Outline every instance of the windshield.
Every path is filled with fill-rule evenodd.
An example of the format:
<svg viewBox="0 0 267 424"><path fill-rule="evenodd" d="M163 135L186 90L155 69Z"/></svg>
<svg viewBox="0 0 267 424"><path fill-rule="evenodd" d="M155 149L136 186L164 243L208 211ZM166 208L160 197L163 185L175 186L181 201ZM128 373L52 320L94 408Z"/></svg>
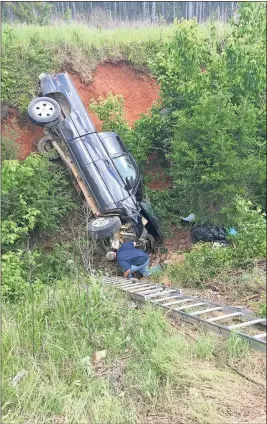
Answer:
<svg viewBox="0 0 267 424"><path fill-rule="evenodd" d="M133 186L136 180L137 176L137 172L133 162L130 157L129 155L124 155L113 159L115 165L125 184L127 184L126 178L128 177L128 181L133 182Z"/></svg>

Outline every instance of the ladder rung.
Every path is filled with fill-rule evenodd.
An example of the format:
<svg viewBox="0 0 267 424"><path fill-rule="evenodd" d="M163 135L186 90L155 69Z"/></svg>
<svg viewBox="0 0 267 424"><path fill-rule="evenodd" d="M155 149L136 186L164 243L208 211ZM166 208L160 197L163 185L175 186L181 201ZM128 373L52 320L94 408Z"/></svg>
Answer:
<svg viewBox="0 0 267 424"><path fill-rule="evenodd" d="M139 283L141 284L137 284L136 283L135 288L142 287L145 289L148 289L152 287L152 288L159 287L161 286L155 286L157 285L152 286L151 284L147 284L143 283L144 284Z"/></svg>
<svg viewBox="0 0 267 424"><path fill-rule="evenodd" d="M146 296L145 294L145 298L148 299L153 298L151 297L161 296L159 295L163 292L161 290L160 292L151 294L152 295L148 295ZM168 293L173 292L172 290L170 291L168 291Z"/></svg>
<svg viewBox="0 0 267 424"><path fill-rule="evenodd" d="M145 284L145 283L140 281L136 282L129 280L127 281L125 281L121 283L117 283L119 286L120 284L120 287L126 286L132 284ZM147 282L146 284L148 284Z"/></svg>
<svg viewBox="0 0 267 424"><path fill-rule="evenodd" d="M160 302L160 301L164 301L172 299L181 298L181 294L179 294L174 296L162 297L163 298L153 300L153 303ZM167 293L166 291L165 293Z"/></svg>
<svg viewBox="0 0 267 424"><path fill-rule="evenodd" d="M155 287L151 287L153 288L141 289L135 292L136 294L140 295L144 295L144 296L151 293L155 292L155 290L159 292L161 291L162 293L163 289L161 288L162 289Z"/></svg>
<svg viewBox="0 0 267 424"><path fill-rule="evenodd" d="M198 311L195 311L190 314L192 315L198 315L211 312L220 310L224 307L222 306L218 307L215 307L211 308Z"/></svg>
<svg viewBox="0 0 267 424"><path fill-rule="evenodd" d="M209 322L211 322L220 320L229 318L242 315L242 313L240 312L235 312L233 313L227 314L215 317L213 317L209 319L206 320Z"/></svg>
<svg viewBox="0 0 267 424"><path fill-rule="evenodd" d="M132 283L131 285L127 285L122 287L123 289L134 288L141 288L148 287L148 284L136 283Z"/></svg>
<svg viewBox="0 0 267 424"><path fill-rule="evenodd" d="M259 339L266 338L266 334L267 336L266 331L265 333L261 333L254 336L252 337Z"/></svg>
<svg viewBox="0 0 267 424"><path fill-rule="evenodd" d="M189 298L185 298L187 299L181 299L173 302L169 302L165 304L164 305L164 306L168 306L173 304L186 302L191 301L193 300Z"/></svg>
<svg viewBox="0 0 267 424"><path fill-rule="evenodd" d="M251 334L242 333L242 327L250 327L255 329L257 324L266 326L266 319L261 318L233 307L221 306L211 301L181 294L181 290L164 286L164 284L152 283L147 279L137 280L118 277L104 277L102 280L110 285L130 294L132 298L140 296L140 300L149 302L167 309L174 315L187 322L194 324L200 324L221 335L229 337L232 330L245 339L256 349L266 353L266 333ZM218 311L217 316L213 316L207 314L214 312ZM239 323L234 323L234 317L238 317ZM223 320L230 321L226 324L230 327L223 325ZM261 331L265 330L264 327Z"/></svg>
<svg viewBox="0 0 267 424"><path fill-rule="evenodd" d="M129 284L133 284L135 283L128 281L120 282L114 281L116 282L111 282L112 285L115 285L119 287L122 287Z"/></svg>
<svg viewBox="0 0 267 424"><path fill-rule="evenodd" d="M186 305L182 306L178 308L176 308L174 309L178 311L180 310L187 309L193 307L201 306L202 305L206 305L206 303L202 302L197 303L188 305Z"/></svg>
<svg viewBox="0 0 267 424"><path fill-rule="evenodd" d="M266 319L258 319L254 320L250 320L246 322L244 322L230 326L227 328L230 329L244 327L249 326L260 323L266 322Z"/></svg>

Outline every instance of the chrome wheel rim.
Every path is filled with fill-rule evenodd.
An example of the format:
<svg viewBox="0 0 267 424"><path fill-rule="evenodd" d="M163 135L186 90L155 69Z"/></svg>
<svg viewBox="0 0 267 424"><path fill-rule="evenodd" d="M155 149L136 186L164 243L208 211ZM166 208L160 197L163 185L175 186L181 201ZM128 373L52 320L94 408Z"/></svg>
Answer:
<svg viewBox="0 0 267 424"><path fill-rule="evenodd" d="M54 105L48 101L38 101L40 102L36 103L33 109L34 114L39 117L44 118L46 118L54 114L55 109Z"/></svg>

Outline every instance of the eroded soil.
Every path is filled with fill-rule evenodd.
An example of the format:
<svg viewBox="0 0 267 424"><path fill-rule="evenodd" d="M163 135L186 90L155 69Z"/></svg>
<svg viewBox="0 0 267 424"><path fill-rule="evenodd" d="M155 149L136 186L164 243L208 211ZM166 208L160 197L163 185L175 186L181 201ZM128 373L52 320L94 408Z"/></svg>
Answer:
<svg viewBox="0 0 267 424"><path fill-rule="evenodd" d="M131 126L138 119L140 114L147 112L152 106L153 102L157 101L159 97L159 87L154 79L143 73L136 70L123 62L115 63L106 63L99 65L94 73L92 82L88 84L83 83L77 74L70 74L73 82L86 108L87 109L92 98L96 99L99 97L106 97L110 92L115 95L122 95L125 100L125 118ZM32 152L36 151L37 141L43 136L43 129L34 125L27 119L22 121L19 114L15 109L9 112L7 119L2 119L2 136L7 137L10 132L10 127L16 128L18 135L15 139L19 146L18 159L24 159ZM98 117L90 112L90 116L97 130L101 131L102 124Z"/></svg>

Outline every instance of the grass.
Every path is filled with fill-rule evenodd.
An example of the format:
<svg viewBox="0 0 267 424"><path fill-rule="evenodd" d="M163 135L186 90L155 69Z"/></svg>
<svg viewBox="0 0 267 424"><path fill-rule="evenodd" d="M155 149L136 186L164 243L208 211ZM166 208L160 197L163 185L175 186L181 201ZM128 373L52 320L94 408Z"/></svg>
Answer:
<svg viewBox="0 0 267 424"><path fill-rule="evenodd" d="M148 72L150 68L150 62L160 50L164 42L174 33L175 25L143 28L117 28L113 29L91 28L84 24L78 23L59 23L55 25L40 26L21 24L4 25L2 31L2 100L5 105L18 108L21 113L25 113L29 102L36 94L37 77L42 72L54 73L62 69L78 73L85 83L89 83L92 79L92 74L98 64L105 61L116 61L124 60L137 69ZM217 36L223 39L229 32L229 28L218 23L217 28L218 32ZM206 33L208 25L199 25L199 32L200 36Z"/></svg>
<svg viewBox="0 0 267 424"><path fill-rule="evenodd" d="M246 357L246 363L260 379L264 379L264 370L258 366L250 366L259 362L259 354L232 342L231 349L217 336L195 331L193 341L187 333L194 330L181 323L176 329L167 322L162 311L148 305L134 310L128 307L128 300L115 291L103 286L97 279L83 277L79 283L60 282L53 288L46 287L42 292L20 305L4 305L3 311L2 368L3 376L2 409L2 420L3 424L38 423L91 424L164 423L251 423L257 415L254 405L264 405L262 389L234 374L213 357L213 351L219 351L222 357ZM104 349L107 353L106 358L96 364L92 359L94 352ZM27 372L14 387L12 381L23 369ZM243 416L239 417L238 412L243 406Z"/></svg>
<svg viewBox="0 0 267 424"><path fill-rule="evenodd" d="M28 42L35 34L42 40L54 43L63 41L67 43L71 43L75 44L78 38L83 40L86 43L92 43L95 47L99 47L106 43L115 45L121 42L129 43L134 42L142 42L154 40L165 39L173 34L174 26L169 26L142 28L117 28L113 29L91 28L84 24L74 22L70 24L66 23L60 23L56 26L52 25L42 26L22 24L12 25L12 28L15 35L19 35L22 42ZM6 28L11 28L9 24Z"/></svg>
<svg viewBox="0 0 267 424"><path fill-rule="evenodd" d="M141 43L151 41L165 40L172 36L175 29L175 25L169 25L153 26L138 28L118 28L110 29L89 27L85 24L74 22L68 23L60 22L55 25L47 25L43 26L23 24L4 25L3 30L3 41L5 41L5 32L11 29L16 37L18 35L22 43L28 42L32 37L37 36L40 40L54 43L63 42L76 44L77 40L81 40L85 43L92 44L97 48L105 44L111 44L113 47L123 42L127 44L135 42ZM223 37L229 30L229 26L220 22L215 23L217 28L218 36ZM199 32L202 36L207 33L207 24L199 24Z"/></svg>

